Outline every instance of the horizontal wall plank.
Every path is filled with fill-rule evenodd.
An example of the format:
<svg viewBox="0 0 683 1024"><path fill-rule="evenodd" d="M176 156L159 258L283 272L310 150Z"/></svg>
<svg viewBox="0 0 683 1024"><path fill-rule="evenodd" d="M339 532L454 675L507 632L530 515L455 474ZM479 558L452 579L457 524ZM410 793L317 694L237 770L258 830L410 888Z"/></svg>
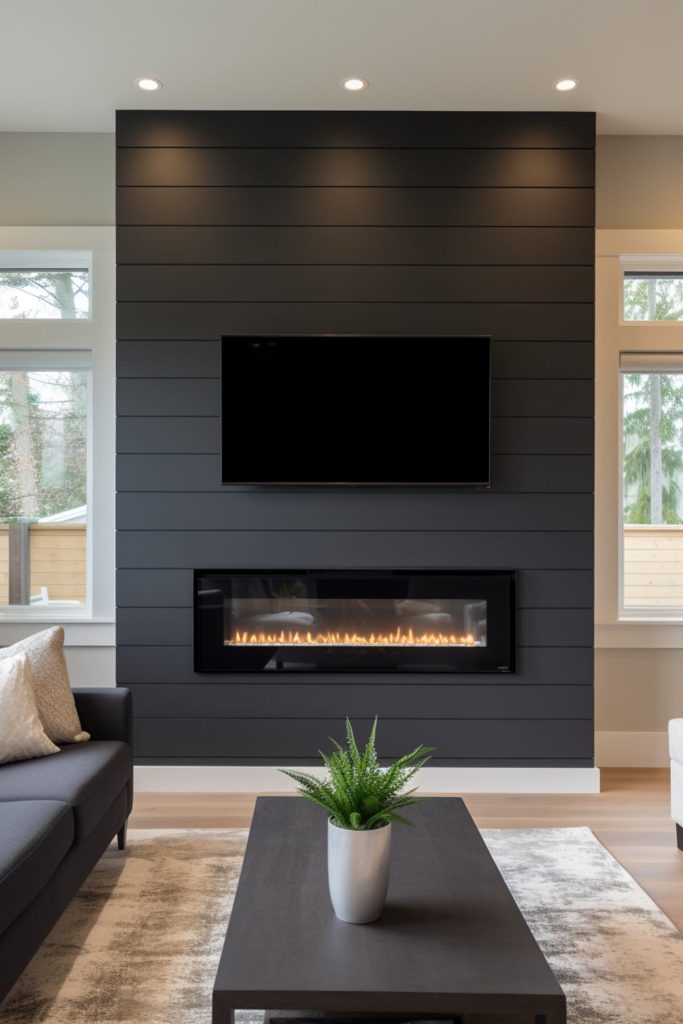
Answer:
<svg viewBox="0 0 683 1024"><path fill-rule="evenodd" d="M591 719L593 715L593 694L590 686L517 685L512 677L503 684L480 686L476 683L464 685L452 681L447 685L420 682L394 686L367 682L361 686L350 686L333 676L322 686L292 683L286 678L260 685L237 683L224 685L196 684L191 687L179 685L131 685L137 718L158 717L161 707L165 717L195 718L200 707L201 717L289 719L293 709L305 707L309 718L371 718L378 714L382 723L388 719L421 719L426 708L439 706L447 719Z"/></svg>
<svg viewBox="0 0 683 1024"><path fill-rule="evenodd" d="M117 344L117 378L165 378L179 377L189 381L196 378L219 378L221 371L221 350L220 339L210 340L161 340L157 341L123 340ZM554 342L551 346L543 341L506 343L494 339L492 347L492 374L494 379L594 379L594 346L592 342Z"/></svg>
<svg viewBox="0 0 683 1024"><path fill-rule="evenodd" d="M195 379L189 384L187 380L171 378L144 378L142 379L119 379L117 386L117 413L119 417L130 416L146 417L167 416L202 416L219 417L221 413L221 384L219 379Z"/></svg>
<svg viewBox="0 0 683 1024"><path fill-rule="evenodd" d="M595 160L593 150L539 150L518 148L496 153L494 159L488 149L333 149L313 148L307 151L283 147L269 149L266 160L262 151L254 148L152 148L118 149L117 154L117 178L119 187L306 188L584 188L592 192Z"/></svg>
<svg viewBox="0 0 683 1024"><path fill-rule="evenodd" d="M593 380L595 373L595 351L593 342L554 342L551 346L544 341L503 343L494 338L492 348L492 374L494 379L526 379L541 378L584 379Z"/></svg>
<svg viewBox="0 0 683 1024"><path fill-rule="evenodd" d="M592 417L594 412L594 381L574 380L499 380L492 383L492 409L494 417Z"/></svg>
<svg viewBox="0 0 683 1024"><path fill-rule="evenodd" d="M119 416L221 416L220 379L194 379L190 385L186 380L162 378L120 379L117 390L117 411ZM492 410L495 417L537 417L592 417L594 389L592 381L538 380L494 380L492 387Z"/></svg>
<svg viewBox="0 0 683 1024"><path fill-rule="evenodd" d="M508 454L492 454L491 467L492 490L496 492L549 492L593 492L594 483L593 454ZM581 420L581 428L584 434L583 443L590 440L591 428Z"/></svg>
<svg viewBox="0 0 683 1024"><path fill-rule="evenodd" d="M117 525L119 530L285 530L424 530L427 523L430 530L498 530L502 521L508 530L591 530L593 523L593 496L589 494L529 495L492 494L484 492L443 492L435 494L428 489L415 493L378 492L367 496L353 488L341 488L337 492L309 493L304 496L295 489L261 493L254 491L197 494L192 492L169 495L154 493L121 493L117 501Z"/></svg>
<svg viewBox="0 0 683 1024"><path fill-rule="evenodd" d="M491 447L493 454L515 454L592 455L594 446L594 424L592 418L519 418L495 418L492 422Z"/></svg>
<svg viewBox="0 0 683 1024"><path fill-rule="evenodd" d="M304 187L273 188L267 187L120 187L117 192L117 223L122 225L396 225L521 226L593 226L594 204L592 190L587 188L433 188L322 187L315 189Z"/></svg>
<svg viewBox="0 0 683 1024"><path fill-rule="evenodd" d="M429 334L492 335L501 341L528 340L562 341L571 340L592 340L594 327L592 303L401 303L265 302L188 303L182 302L142 303L117 303L117 331L120 339L160 340L187 339L245 333L297 334L302 333L325 334L332 322L336 327L335 333L423 335Z"/></svg>
<svg viewBox="0 0 683 1024"><path fill-rule="evenodd" d="M220 451L220 418L216 416L144 417L119 417L117 428L117 452L124 453L212 454ZM593 418L534 417L530 418L515 417L511 418L494 418L492 422L491 447L494 454L527 454L532 455L555 454L593 454Z"/></svg>
<svg viewBox="0 0 683 1024"><path fill-rule="evenodd" d="M585 570L564 570L562 571L526 571L518 573L517 586L517 601L519 609L547 608L573 608L592 609L594 598L593 572Z"/></svg>
<svg viewBox="0 0 683 1024"><path fill-rule="evenodd" d="M216 417L119 417L117 424L117 452L192 454L200 454L218 452L220 448L220 420Z"/></svg>
<svg viewBox="0 0 683 1024"><path fill-rule="evenodd" d="M589 720L523 720L505 721L433 719L422 718L419 722L400 719L387 719L382 722L378 737L378 751L381 757L399 757L420 742L433 747L445 757L455 754L462 758L493 758L497 760L535 757L556 759L591 757L593 752L593 722ZM344 719L288 719L285 728L282 721L270 719L166 718L160 717L135 720L134 741L135 757L195 756L198 750L203 757L253 757L259 752L256 758L297 759L314 756L319 749L329 749L330 737L344 742ZM372 721L363 722L355 722L359 741L363 741Z"/></svg>
<svg viewBox="0 0 683 1024"><path fill-rule="evenodd" d="M117 377L119 381L128 378L148 378L177 377L188 381L198 378L220 378L221 370L221 342L219 338L208 340L167 339L153 341L121 340L117 342Z"/></svg>
<svg viewBox="0 0 683 1024"><path fill-rule="evenodd" d="M556 228L504 227L295 227L121 227L117 231L117 257L119 264L221 264L408 265L577 265L592 266L594 261L594 231L587 227Z"/></svg>
<svg viewBox="0 0 683 1024"><path fill-rule="evenodd" d="M203 568L214 567L287 569L292 565L303 568L449 568L591 569L593 562L593 532L502 532L407 532L218 531L120 531L118 535L118 567L123 568Z"/></svg>
<svg viewBox="0 0 683 1024"><path fill-rule="evenodd" d="M118 149L117 154L117 175L119 187L248 188L473 188L592 189L595 159L593 150L540 150L517 148L492 154L488 149L336 149L311 148L307 151L283 147L269 149L266 160L262 151L255 148L152 148Z"/></svg>
<svg viewBox="0 0 683 1024"><path fill-rule="evenodd" d="M120 454L117 458L117 488L118 492L133 491L164 491L223 490L221 481L220 458L217 452L213 454ZM120 452L122 445L131 445L135 443L134 431L121 433L123 420L119 420L118 435Z"/></svg>
<svg viewBox="0 0 683 1024"><path fill-rule="evenodd" d="M520 647L538 646L543 647L565 647L580 646L593 647L594 631L594 617L592 608L585 609L567 608L561 609L546 608L542 609L519 609L518 614L518 643Z"/></svg>
<svg viewBox="0 0 683 1024"><path fill-rule="evenodd" d="M132 265L119 268L116 297L122 302L365 302L593 302L594 272L592 267L553 267L515 266L511 267L377 266L293 266L279 265L241 266Z"/></svg>
<svg viewBox="0 0 683 1024"><path fill-rule="evenodd" d="M116 113L117 147L157 146L186 147L224 146L296 147L403 147L407 138L414 147L449 146L453 147L484 146L491 148L531 146L536 147L593 147L595 139L595 115L590 113L564 112L494 112L410 111L219 111L127 110Z"/></svg>
<svg viewBox="0 0 683 1024"><path fill-rule="evenodd" d="M117 597L118 607L191 608L193 603L193 574L191 569L119 569L117 573ZM517 574L517 602L519 608L593 608L593 582L591 572L583 570L548 570L544 571L524 571Z"/></svg>
<svg viewBox="0 0 683 1024"><path fill-rule="evenodd" d="M517 671L502 683L500 674L469 676L430 673L401 675L397 674L354 673L342 677L345 688L386 685L393 691L404 685L450 685L467 683L479 686L538 686L590 686L593 678L593 650L583 647L551 648L529 647L518 650ZM194 672L192 646L123 645L117 648L117 679L121 685L136 684L154 686L162 684L186 684L188 697L191 701L198 686L216 686L220 691L224 684L246 683L258 694L262 685L268 684L270 676L239 673L222 674L218 673L202 674ZM290 673L286 678L290 684L303 684L324 690L336 677ZM202 706L197 699L197 709ZM163 708L161 701L157 706Z"/></svg>
<svg viewBox="0 0 683 1024"><path fill-rule="evenodd" d="M117 644L153 645L186 646L193 643L193 610L189 608L117 608Z"/></svg>
<svg viewBox="0 0 683 1024"><path fill-rule="evenodd" d="M228 487L221 484L220 461L217 453L197 455L167 454L129 454L120 454L117 463L117 490L123 492L186 491L217 492L255 490L259 493L279 491L279 488ZM593 459L591 455L539 455L501 454L492 456L492 493L591 493L593 489ZM296 489L303 499L310 493L311 488L301 487ZM393 493L404 494L406 487L388 488ZM374 494L379 488L363 488L365 494ZM339 488L330 488L334 494ZM315 488L315 493L320 493L320 488ZM431 494L439 489L433 488Z"/></svg>
<svg viewBox="0 0 683 1024"><path fill-rule="evenodd" d="M157 756L145 757L136 754L134 760L135 765L174 766L194 765L213 766L225 765L238 766L285 766L320 765L320 756L283 759L263 757L227 757L223 756L207 757L197 754L190 757ZM492 758L463 758L434 756L430 763L432 767L481 767L590 768L594 767L594 758L540 758L528 757L498 759Z"/></svg>

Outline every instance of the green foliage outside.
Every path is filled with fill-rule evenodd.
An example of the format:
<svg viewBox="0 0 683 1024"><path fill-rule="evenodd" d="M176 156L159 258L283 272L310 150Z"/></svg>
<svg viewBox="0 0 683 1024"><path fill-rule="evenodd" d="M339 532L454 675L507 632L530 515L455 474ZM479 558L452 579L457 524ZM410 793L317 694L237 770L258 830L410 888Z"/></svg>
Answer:
<svg viewBox="0 0 683 1024"><path fill-rule="evenodd" d="M87 402L87 380L84 372L75 371L0 371L0 521L6 522L18 517L40 518L85 505L87 501L86 484L87 439L86 434Z"/></svg>
<svg viewBox="0 0 683 1024"><path fill-rule="evenodd" d="M332 739L336 750L330 755L319 752L328 771L328 779L321 780L309 775L288 770L282 770L299 784L301 794L324 809L337 827L353 830L372 830L393 822L410 823L396 812L417 802L414 789L406 791L405 787L427 761L433 749L420 746L385 768L380 767L376 751L377 718L375 718L368 741L363 752L359 750L350 721L346 719L346 744L345 748Z"/></svg>
<svg viewBox="0 0 683 1024"><path fill-rule="evenodd" d="M81 371L53 370L0 370L0 522L7 522L20 517L38 519L85 505L87 500L87 375ZM7 310L4 315L22 319L31 319L36 313L36 302L49 306L62 318L73 319L82 315L78 308L88 284L87 273L66 271L1 271L0 276L0 293L5 292Z"/></svg>
<svg viewBox="0 0 683 1024"><path fill-rule="evenodd" d="M624 320L629 321L646 321L650 320L667 321L679 321L683 319L683 279L671 277L647 278L628 278L624 279Z"/></svg>
<svg viewBox="0 0 683 1024"><path fill-rule="evenodd" d="M681 445L681 421L683 417L683 374L626 374L624 382L624 486L625 497L624 522L632 524L648 524L660 521L669 525L683 522L679 513L681 492L678 477L683 465L683 453ZM661 519L652 516L652 438L651 409L653 388L659 386L661 395L661 415L659 419L659 438L661 454Z"/></svg>
<svg viewBox="0 0 683 1024"><path fill-rule="evenodd" d="M45 270L0 270L0 303L5 317L16 319L50 318L79 319L87 317L89 302L89 276L86 270L49 269Z"/></svg>
<svg viewBox="0 0 683 1024"><path fill-rule="evenodd" d="M624 413L623 419L624 447L624 522L631 524L679 524L683 522L680 513L681 488L679 480L683 466L683 374L669 373L634 373L623 375ZM672 277L651 278L626 278L624 282L624 320L679 321L683 319L683 280Z"/></svg>

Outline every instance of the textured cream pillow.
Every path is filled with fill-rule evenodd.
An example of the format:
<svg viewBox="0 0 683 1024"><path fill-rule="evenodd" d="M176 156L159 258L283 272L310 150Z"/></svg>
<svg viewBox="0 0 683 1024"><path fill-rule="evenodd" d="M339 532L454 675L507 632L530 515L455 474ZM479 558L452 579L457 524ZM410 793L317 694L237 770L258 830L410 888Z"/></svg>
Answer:
<svg viewBox="0 0 683 1024"><path fill-rule="evenodd" d="M64 632L63 627L52 627L0 650L0 664L2 659L25 653L28 658L38 710L43 727L49 739L58 744L80 742L90 739L90 735L82 730L73 695L71 691L67 667L63 652Z"/></svg>
<svg viewBox="0 0 683 1024"><path fill-rule="evenodd" d="M26 653L0 660L0 764L39 757L60 752L44 732L40 719L34 693L29 662Z"/></svg>

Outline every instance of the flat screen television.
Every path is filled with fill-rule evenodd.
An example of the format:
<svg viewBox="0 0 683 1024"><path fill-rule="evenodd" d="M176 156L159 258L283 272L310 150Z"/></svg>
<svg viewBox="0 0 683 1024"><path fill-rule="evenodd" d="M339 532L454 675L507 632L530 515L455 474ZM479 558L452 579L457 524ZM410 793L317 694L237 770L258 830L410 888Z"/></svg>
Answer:
<svg viewBox="0 0 683 1024"><path fill-rule="evenodd" d="M222 338L222 479L224 484L381 485L488 485L490 481L490 384L491 338L480 336L239 336Z"/></svg>

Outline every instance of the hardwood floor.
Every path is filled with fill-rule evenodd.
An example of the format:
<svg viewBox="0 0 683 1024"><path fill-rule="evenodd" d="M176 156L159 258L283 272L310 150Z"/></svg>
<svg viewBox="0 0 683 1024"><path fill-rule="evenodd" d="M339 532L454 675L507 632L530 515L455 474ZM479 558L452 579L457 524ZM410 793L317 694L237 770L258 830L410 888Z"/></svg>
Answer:
<svg viewBox="0 0 683 1024"><path fill-rule="evenodd" d="M531 828L588 826L616 858L678 926L683 931L683 853L677 849L674 825L669 814L669 769L602 769L602 793L595 795L530 795L464 794L465 802L480 828ZM225 828L247 827L251 821L255 794L137 793L130 823L131 828L170 828L174 827Z"/></svg>

